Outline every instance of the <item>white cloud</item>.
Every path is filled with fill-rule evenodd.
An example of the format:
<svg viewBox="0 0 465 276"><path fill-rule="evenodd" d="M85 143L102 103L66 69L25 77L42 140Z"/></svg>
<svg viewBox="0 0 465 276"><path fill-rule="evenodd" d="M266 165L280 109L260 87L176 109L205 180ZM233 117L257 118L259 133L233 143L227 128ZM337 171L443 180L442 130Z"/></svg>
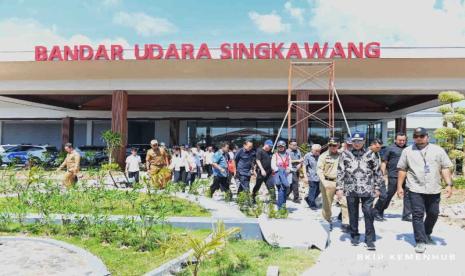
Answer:
<svg viewBox="0 0 465 276"><path fill-rule="evenodd" d="M302 8L294 7L291 2L292 1L287 1L284 6L286 11L301 24L305 23L304 22L304 9Z"/></svg>
<svg viewBox="0 0 465 276"><path fill-rule="evenodd" d="M117 24L132 28L136 31L139 35L147 37L154 35L162 35L172 33L177 31L177 27L167 19L154 17L148 15L142 12L129 13L125 12L120 12L115 14L113 18L113 22Z"/></svg>
<svg viewBox="0 0 465 276"><path fill-rule="evenodd" d="M62 36L57 33L57 27L53 26L47 27L41 24L37 21L33 19L10 18L0 21L0 60L20 60L32 57L30 52L19 53L22 51L34 51L34 46L41 45L49 47L53 45L67 45L88 44L94 46L101 44L109 45L112 44L120 44L125 48L129 48L129 44L125 39L120 37L114 38L103 38L99 40L93 40L82 34L76 34L69 37ZM13 53L4 53L10 51Z"/></svg>
<svg viewBox="0 0 465 276"><path fill-rule="evenodd" d="M122 0L104 0L103 3L106 6L115 6L121 4Z"/></svg>
<svg viewBox="0 0 465 276"><path fill-rule="evenodd" d="M282 18L274 11L272 13L268 14L260 14L254 11L250 12L249 13L249 17L257 27L260 31L270 34L275 34L288 31L290 27L290 25L282 22Z"/></svg>
<svg viewBox="0 0 465 276"><path fill-rule="evenodd" d="M460 0L443 0L442 9L434 9L436 0L401 0L381 1L363 0L350 1L344 0L310 0L313 7L312 16L309 22L310 26L314 28L318 34L320 41L379 41L386 46L412 45L437 46L463 45L465 41L465 3Z"/></svg>

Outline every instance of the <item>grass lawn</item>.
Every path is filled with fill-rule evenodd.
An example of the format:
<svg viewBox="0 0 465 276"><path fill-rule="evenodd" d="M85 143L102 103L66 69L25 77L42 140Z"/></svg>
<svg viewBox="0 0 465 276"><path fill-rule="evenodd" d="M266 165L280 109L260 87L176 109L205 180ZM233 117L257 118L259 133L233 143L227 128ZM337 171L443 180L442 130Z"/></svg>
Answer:
<svg viewBox="0 0 465 276"><path fill-rule="evenodd" d="M268 266L278 266L280 275L299 275L314 264L319 257L320 251L315 249L309 250L287 249L273 247L262 241L248 240L231 240L224 249L220 251L202 264L200 270L200 275L266 275ZM190 272L184 271L181 275L190 275Z"/></svg>
<svg viewBox="0 0 465 276"><path fill-rule="evenodd" d="M121 248L112 244L101 244L96 238L82 239L78 237L54 236L53 238L67 242L88 250L97 256L102 260L113 275L142 275L156 268L162 264L170 260L179 256L188 250L187 233L197 237L206 238L211 231L209 230L204 230L188 231L181 229L173 229L173 232L178 234L179 240L170 244L168 252L162 252L165 250L155 250L147 252L141 252L129 247L127 248Z"/></svg>
<svg viewBox="0 0 465 276"><path fill-rule="evenodd" d="M131 194L125 191L120 191L111 190L102 192L97 196L93 195L89 192L72 191L66 194L55 195L49 199L50 209L50 213L81 214L88 214L93 212L94 208L98 208L100 212L115 215L137 215L140 206L142 202L147 202L148 195L144 193ZM211 216L210 212L199 205L184 199L163 195L163 203L165 206L166 216L181 216L204 217ZM16 213L18 206L18 199L14 198L0 198L0 210L7 210L11 213ZM35 208L30 206L25 206L28 213L35 213L40 211ZM161 200L157 198L156 202L149 202L149 206L151 205L160 204ZM135 204L133 209L130 197L135 197Z"/></svg>

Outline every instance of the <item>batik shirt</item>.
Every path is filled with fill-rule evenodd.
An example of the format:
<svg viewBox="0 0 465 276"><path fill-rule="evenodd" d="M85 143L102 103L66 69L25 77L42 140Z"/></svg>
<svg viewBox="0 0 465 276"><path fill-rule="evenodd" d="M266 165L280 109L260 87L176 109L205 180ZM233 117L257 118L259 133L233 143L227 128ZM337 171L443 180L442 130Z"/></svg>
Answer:
<svg viewBox="0 0 465 276"><path fill-rule="evenodd" d="M359 150L352 149L351 151L346 150L341 153L338 164L336 184L337 190L343 190L345 195L347 196L370 197L375 196L375 191L380 189L381 185L385 185L381 170L380 169L378 158L375 153L370 150L363 149Z"/></svg>

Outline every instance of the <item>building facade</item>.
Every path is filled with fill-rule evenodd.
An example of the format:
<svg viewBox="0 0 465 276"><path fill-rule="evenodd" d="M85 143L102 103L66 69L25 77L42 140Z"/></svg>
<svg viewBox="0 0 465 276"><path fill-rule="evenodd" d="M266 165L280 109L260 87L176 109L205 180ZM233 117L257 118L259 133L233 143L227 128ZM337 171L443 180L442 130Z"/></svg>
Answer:
<svg viewBox="0 0 465 276"><path fill-rule="evenodd" d="M287 100L289 60L229 60L201 59L197 60L130 60L108 61L97 60L54 62L20 61L0 62L0 144L30 143L51 144L59 147L68 141L78 145L103 145L100 135L103 130L110 129L122 133L127 144L147 144L153 137L168 144L214 144L220 141L232 141L239 144L245 139L251 139L257 142L276 137L287 109ZM457 58L376 58L372 59L335 59L335 83L351 130L367 131L370 140L376 137L386 140L388 133L388 121L395 121L394 127L396 131L406 131L406 114L438 106L437 95L442 90L465 90L465 71L457 68L465 68L465 60ZM328 135L328 129L311 119L308 126L308 142L324 143ZM335 114L335 134L343 138L348 132L336 105ZM327 91L310 87L301 87L308 92L310 101L326 98ZM297 135L294 128L289 138L286 130L280 134L283 139L293 138Z"/></svg>

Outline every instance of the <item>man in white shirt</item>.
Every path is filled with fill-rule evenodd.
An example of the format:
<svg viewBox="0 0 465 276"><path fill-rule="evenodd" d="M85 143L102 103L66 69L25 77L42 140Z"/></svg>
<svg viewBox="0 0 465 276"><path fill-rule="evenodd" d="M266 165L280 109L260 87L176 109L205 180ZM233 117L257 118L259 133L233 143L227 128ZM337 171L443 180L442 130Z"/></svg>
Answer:
<svg viewBox="0 0 465 276"><path fill-rule="evenodd" d="M129 155L126 159L126 165L125 170L127 174L129 179L133 178L135 183L139 183L139 173L140 169L141 159L139 155L137 155L137 149L132 147L131 151L131 155Z"/></svg>
<svg viewBox="0 0 465 276"><path fill-rule="evenodd" d="M206 153L205 151L205 160L206 170L208 174L208 176L209 178L212 174L213 173L212 168L212 163L214 153L213 148L214 147L210 146L207 149Z"/></svg>

